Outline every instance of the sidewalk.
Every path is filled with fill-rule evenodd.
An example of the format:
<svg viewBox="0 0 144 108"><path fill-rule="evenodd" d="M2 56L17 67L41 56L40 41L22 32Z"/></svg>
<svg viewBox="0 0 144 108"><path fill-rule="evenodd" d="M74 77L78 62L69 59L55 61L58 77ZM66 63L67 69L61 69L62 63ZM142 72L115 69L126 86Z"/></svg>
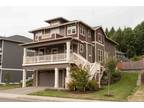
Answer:
<svg viewBox="0 0 144 108"><path fill-rule="evenodd" d="M133 102L144 102L144 86L142 86L138 88L135 93L128 97L128 101Z"/></svg>
<svg viewBox="0 0 144 108"><path fill-rule="evenodd" d="M99 100L90 100L78 99L64 98L51 97L37 96L26 95L18 94L14 94L4 93L0 93L0 98L16 99L30 99L38 101L38 100L48 102L48 101L61 102L95 102Z"/></svg>

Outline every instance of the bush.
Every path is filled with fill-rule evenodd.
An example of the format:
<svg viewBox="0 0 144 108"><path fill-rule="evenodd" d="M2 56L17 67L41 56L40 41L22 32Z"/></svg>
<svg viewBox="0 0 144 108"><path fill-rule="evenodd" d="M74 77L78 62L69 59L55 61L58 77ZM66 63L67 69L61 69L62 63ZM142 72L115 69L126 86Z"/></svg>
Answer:
<svg viewBox="0 0 144 108"><path fill-rule="evenodd" d="M33 79L32 79L28 81L26 83L27 88L28 87L33 86Z"/></svg>
<svg viewBox="0 0 144 108"><path fill-rule="evenodd" d="M135 56L132 58L130 59L133 61L138 61L144 58L144 55L140 56Z"/></svg>
<svg viewBox="0 0 144 108"><path fill-rule="evenodd" d="M91 91L95 91L99 89L97 88L99 88L96 80L89 80L87 86L87 90Z"/></svg>
<svg viewBox="0 0 144 108"><path fill-rule="evenodd" d="M120 80L121 78L121 73L117 71L113 73L112 74L110 77L110 84L114 83ZM101 82L102 85L107 85L108 83L108 74L105 72L104 72Z"/></svg>
<svg viewBox="0 0 144 108"><path fill-rule="evenodd" d="M72 81L68 83L68 89L71 91L75 91L76 89L76 83L73 81Z"/></svg>
<svg viewBox="0 0 144 108"><path fill-rule="evenodd" d="M112 78L111 78L113 83L114 83L120 80L121 79L121 75L120 72L116 72L112 74Z"/></svg>
<svg viewBox="0 0 144 108"><path fill-rule="evenodd" d="M72 73L70 73L72 82L76 83L75 84L75 86L76 90L85 92L86 87L89 80L90 75L89 74L87 70L85 69L80 68L76 67L72 67L70 72ZM70 84L71 86L74 84Z"/></svg>
<svg viewBox="0 0 144 108"><path fill-rule="evenodd" d="M11 79L11 76L9 72L6 72L5 76L4 74L4 80L6 84L9 84Z"/></svg>

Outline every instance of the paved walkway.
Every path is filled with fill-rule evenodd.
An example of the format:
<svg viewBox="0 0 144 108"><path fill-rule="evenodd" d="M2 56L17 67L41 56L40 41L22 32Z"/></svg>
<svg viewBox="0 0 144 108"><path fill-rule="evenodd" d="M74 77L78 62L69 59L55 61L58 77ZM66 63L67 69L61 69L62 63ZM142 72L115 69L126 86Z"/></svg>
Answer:
<svg viewBox="0 0 144 108"><path fill-rule="evenodd" d="M0 93L4 93L15 94L29 94L35 92L41 91L47 88L45 87L26 87L24 88L17 88L4 90L0 90Z"/></svg>
<svg viewBox="0 0 144 108"><path fill-rule="evenodd" d="M138 88L134 94L128 97L128 101L130 101L137 102L135 101L140 102L144 102L144 86L142 86Z"/></svg>

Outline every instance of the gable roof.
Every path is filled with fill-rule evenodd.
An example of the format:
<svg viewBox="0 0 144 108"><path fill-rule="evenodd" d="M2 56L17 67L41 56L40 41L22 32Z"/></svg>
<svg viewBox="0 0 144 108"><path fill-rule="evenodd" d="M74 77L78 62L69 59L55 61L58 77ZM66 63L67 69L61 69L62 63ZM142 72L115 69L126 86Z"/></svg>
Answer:
<svg viewBox="0 0 144 108"><path fill-rule="evenodd" d="M4 37L0 36L0 40L3 40L17 43L24 43L31 42L33 40L24 36L18 35L12 35L14 36Z"/></svg>
<svg viewBox="0 0 144 108"><path fill-rule="evenodd" d="M112 43L116 45L120 45L118 43L113 40L109 38L108 37L104 31L102 27L103 26L97 26L92 28L94 28L94 30L102 29L103 33L104 33L107 40Z"/></svg>

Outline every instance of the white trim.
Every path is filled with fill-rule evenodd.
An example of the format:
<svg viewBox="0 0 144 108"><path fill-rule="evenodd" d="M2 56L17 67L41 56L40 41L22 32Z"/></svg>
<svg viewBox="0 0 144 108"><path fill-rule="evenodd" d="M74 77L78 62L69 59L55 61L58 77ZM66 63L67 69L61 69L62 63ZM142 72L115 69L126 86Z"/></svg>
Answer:
<svg viewBox="0 0 144 108"><path fill-rule="evenodd" d="M22 87L26 87L26 69L23 69L22 80Z"/></svg>
<svg viewBox="0 0 144 108"><path fill-rule="evenodd" d="M86 42L86 57L87 61L89 57L88 48L88 44Z"/></svg>
<svg viewBox="0 0 144 108"><path fill-rule="evenodd" d="M54 88L58 88L59 86L59 71L57 67L55 67L55 79Z"/></svg>
<svg viewBox="0 0 144 108"><path fill-rule="evenodd" d="M100 45L103 46L105 46L105 45L96 41L91 43L95 43Z"/></svg>
<svg viewBox="0 0 144 108"><path fill-rule="evenodd" d="M14 70L19 71L23 71L23 69L19 69L11 68L0 68L2 70Z"/></svg>
<svg viewBox="0 0 144 108"><path fill-rule="evenodd" d="M54 62L44 63L40 63L28 64L24 64L21 66L27 66L40 65L44 65L57 64L67 63L71 63L73 62L65 61L61 61L59 62Z"/></svg>
<svg viewBox="0 0 144 108"><path fill-rule="evenodd" d="M1 69L0 67L1 71L0 78L0 84L2 81L2 69L3 59L4 47L4 40L2 40L2 48L1 53L2 51L1 56Z"/></svg>
<svg viewBox="0 0 144 108"><path fill-rule="evenodd" d="M36 83L35 81L36 84L36 87L38 87L38 71L37 69L35 75L36 79Z"/></svg>

